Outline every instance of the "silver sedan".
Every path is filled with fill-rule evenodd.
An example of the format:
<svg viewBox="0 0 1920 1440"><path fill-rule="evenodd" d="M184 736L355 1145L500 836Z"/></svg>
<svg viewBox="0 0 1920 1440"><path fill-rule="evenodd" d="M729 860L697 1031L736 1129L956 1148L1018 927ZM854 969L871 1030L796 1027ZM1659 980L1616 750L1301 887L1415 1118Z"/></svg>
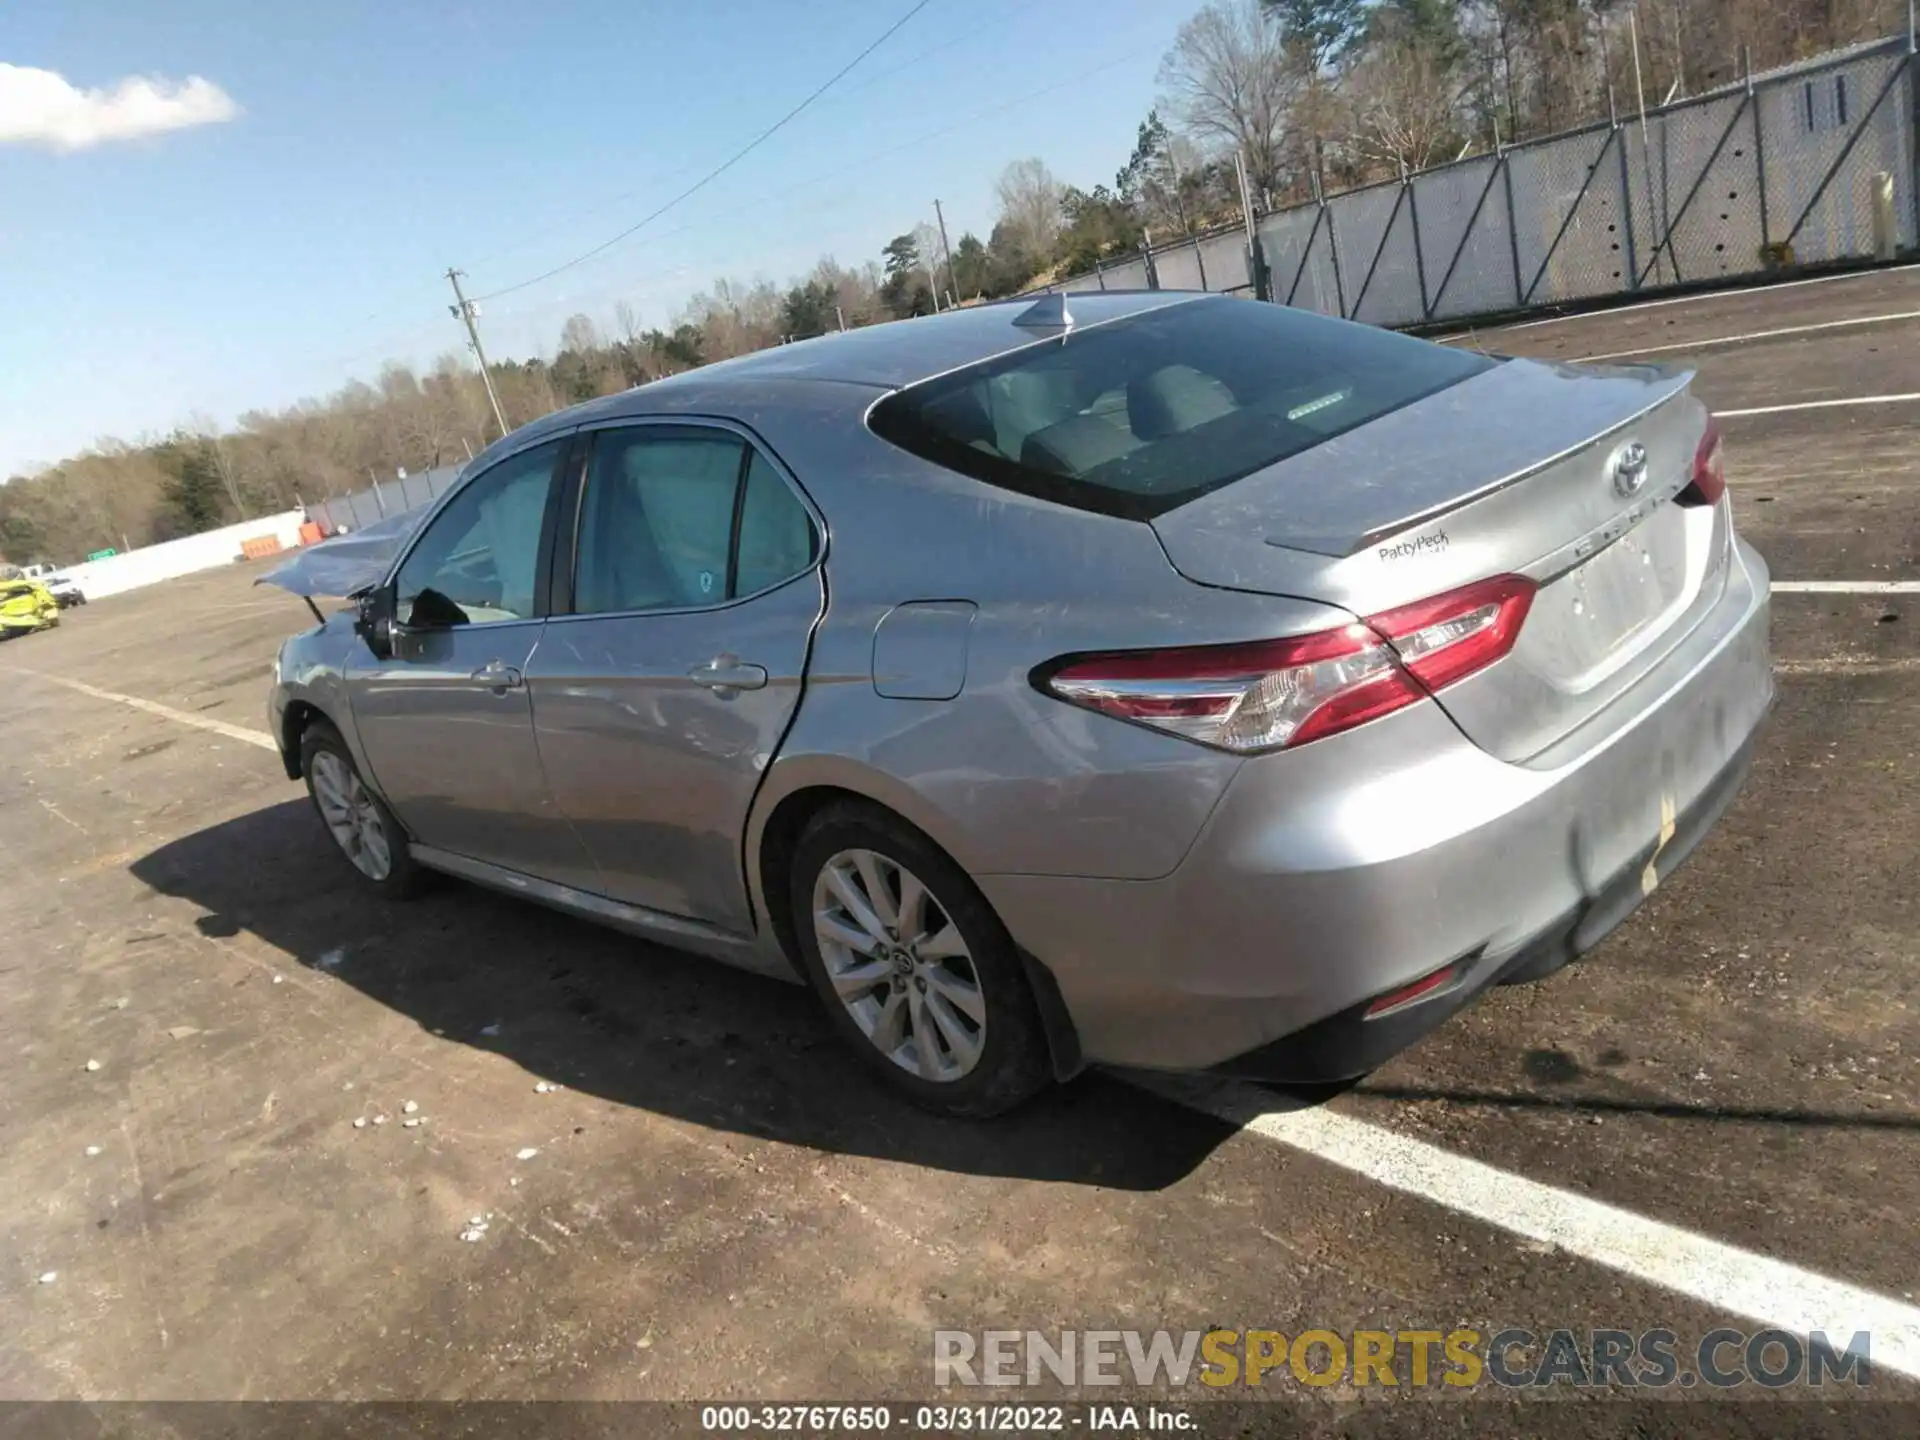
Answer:
<svg viewBox="0 0 1920 1440"><path fill-rule="evenodd" d="M1717 429L1679 370L1581 368L1490 357L1271 305L1175 292L1008 302L781 347L551 415L497 442L423 518L311 551L275 578L297 592L355 593L357 606L286 642L269 707L290 778L305 778L325 826L372 888L397 897L442 871L717 959L806 981L873 1071L924 1104L955 1114L993 1114L1093 1062L1319 1081L1370 1070L1495 983L1541 978L1593 947L1684 861L1740 787L1771 696L1765 563L1734 534Z"/></svg>

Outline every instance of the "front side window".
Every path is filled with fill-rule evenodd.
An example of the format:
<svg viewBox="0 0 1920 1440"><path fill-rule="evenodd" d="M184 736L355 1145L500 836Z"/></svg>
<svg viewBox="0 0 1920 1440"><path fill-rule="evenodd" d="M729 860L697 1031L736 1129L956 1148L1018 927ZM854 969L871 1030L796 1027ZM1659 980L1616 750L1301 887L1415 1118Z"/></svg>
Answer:
<svg viewBox="0 0 1920 1440"><path fill-rule="evenodd" d="M574 608L579 613L612 613L706 607L764 590L809 568L815 555L815 533L806 511L770 463L742 438L728 431L692 427L649 426L597 432L589 465L579 529Z"/></svg>
<svg viewBox="0 0 1920 1440"><path fill-rule="evenodd" d="M396 579L396 614L406 626L433 627L533 618L543 522L557 463L566 441L556 440L514 455L474 478L440 511L402 565Z"/></svg>
<svg viewBox="0 0 1920 1440"><path fill-rule="evenodd" d="M930 461L989 483L1102 514L1145 520L1475 375L1496 363L1481 355L1277 305L1237 300L1181 302L1086 328L909 387L875 405L869 424L878 436Z"/></svg>

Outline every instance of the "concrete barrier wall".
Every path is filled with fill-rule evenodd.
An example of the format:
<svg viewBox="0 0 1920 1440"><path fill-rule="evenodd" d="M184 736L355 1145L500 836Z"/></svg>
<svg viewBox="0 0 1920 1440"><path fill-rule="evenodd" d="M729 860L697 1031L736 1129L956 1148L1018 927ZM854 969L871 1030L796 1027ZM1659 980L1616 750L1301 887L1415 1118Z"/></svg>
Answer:
<svg viewBox="0 0 1920 1440"><path fill-rule="evenodd" d="M60 573L71 579L90 600L100 598L193 572L218 567L241 559L245 542L271 537L287 550L300 544L299 528L305 517L302 511L294 510L154 545L97 561L88 561L63 569Z"/></svg>

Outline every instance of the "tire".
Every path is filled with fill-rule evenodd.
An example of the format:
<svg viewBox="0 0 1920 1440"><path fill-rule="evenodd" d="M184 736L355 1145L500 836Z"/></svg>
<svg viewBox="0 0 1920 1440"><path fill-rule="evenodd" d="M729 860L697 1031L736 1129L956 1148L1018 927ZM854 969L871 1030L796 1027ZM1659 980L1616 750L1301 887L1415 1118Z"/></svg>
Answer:
<svg viewBox="0 0 1920 1440"><path fill-rule="evenodd" d="M342 855L362 881L389 900L405 900L421 892L428 873L412 859L404 830L387 806L361 779L351 753L335 727L317 718L307 725L300 743L300 770L319 818Z"/></svg>
<svg viewBox="0 0 1920 1440"><path fill-rule="evenodd" d="M924 835L877 806L848 802L827 807L809 821L798 838L789 879L789 898L802 966L837 1032L884 1082L925 1109L953 1117L986 1118L1009 1111L1039 1093L1053 1078L1044 1028L1017 951L1001 922L968 876ZM844 899L849 886L877 926L861 922ZM917 934L906 934L913 916L900 914L902 895L920 918ZM876 883L882 894L882 907L870 903Z"/></svg>

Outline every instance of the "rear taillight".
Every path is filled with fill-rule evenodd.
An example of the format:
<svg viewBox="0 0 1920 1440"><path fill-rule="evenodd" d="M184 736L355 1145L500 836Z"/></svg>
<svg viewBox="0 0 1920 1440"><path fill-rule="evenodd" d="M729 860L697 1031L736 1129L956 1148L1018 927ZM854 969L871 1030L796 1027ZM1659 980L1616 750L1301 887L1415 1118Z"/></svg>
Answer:
<svg viewBox="0 0 1920 1440"><path fill-rule="evenodd" d="M1433 996L1449 987L1458 974L1456 967L1447 965L1395 990L1384 993L1368 1004L1363 1014L1365 1019L1376 1019Z"/></svg>
<svg viewBox="0 0 1920 1440"><path fill-rule="evenodd" d="M1721 429L1716 419L1709 415L1705 430L1697 448L1691 483L1676 496L1677 504L1701 506L1716 504L1725 493L1725 481Z"/></svg>
<svg viewBox="0 0 1920 1440"><path fill-rule="evenodd" d="M1531 601L1535 585L1522 577L1503 575L1345 626L1286 639L1069 657L1035 673L1039 688L1070 703L1241 754L1301 745L1386 715L1484 668L1511 651Z"/></svg>
<svg viewBox="0 0 1920 1440"><path fill-rule="evenodd" d="M1370 617L1368 625L1392 642L1401 661L1431 692L1450 685L1493 663L1512 649L1537 587L1523 576L1498 576Z"/></svg>

